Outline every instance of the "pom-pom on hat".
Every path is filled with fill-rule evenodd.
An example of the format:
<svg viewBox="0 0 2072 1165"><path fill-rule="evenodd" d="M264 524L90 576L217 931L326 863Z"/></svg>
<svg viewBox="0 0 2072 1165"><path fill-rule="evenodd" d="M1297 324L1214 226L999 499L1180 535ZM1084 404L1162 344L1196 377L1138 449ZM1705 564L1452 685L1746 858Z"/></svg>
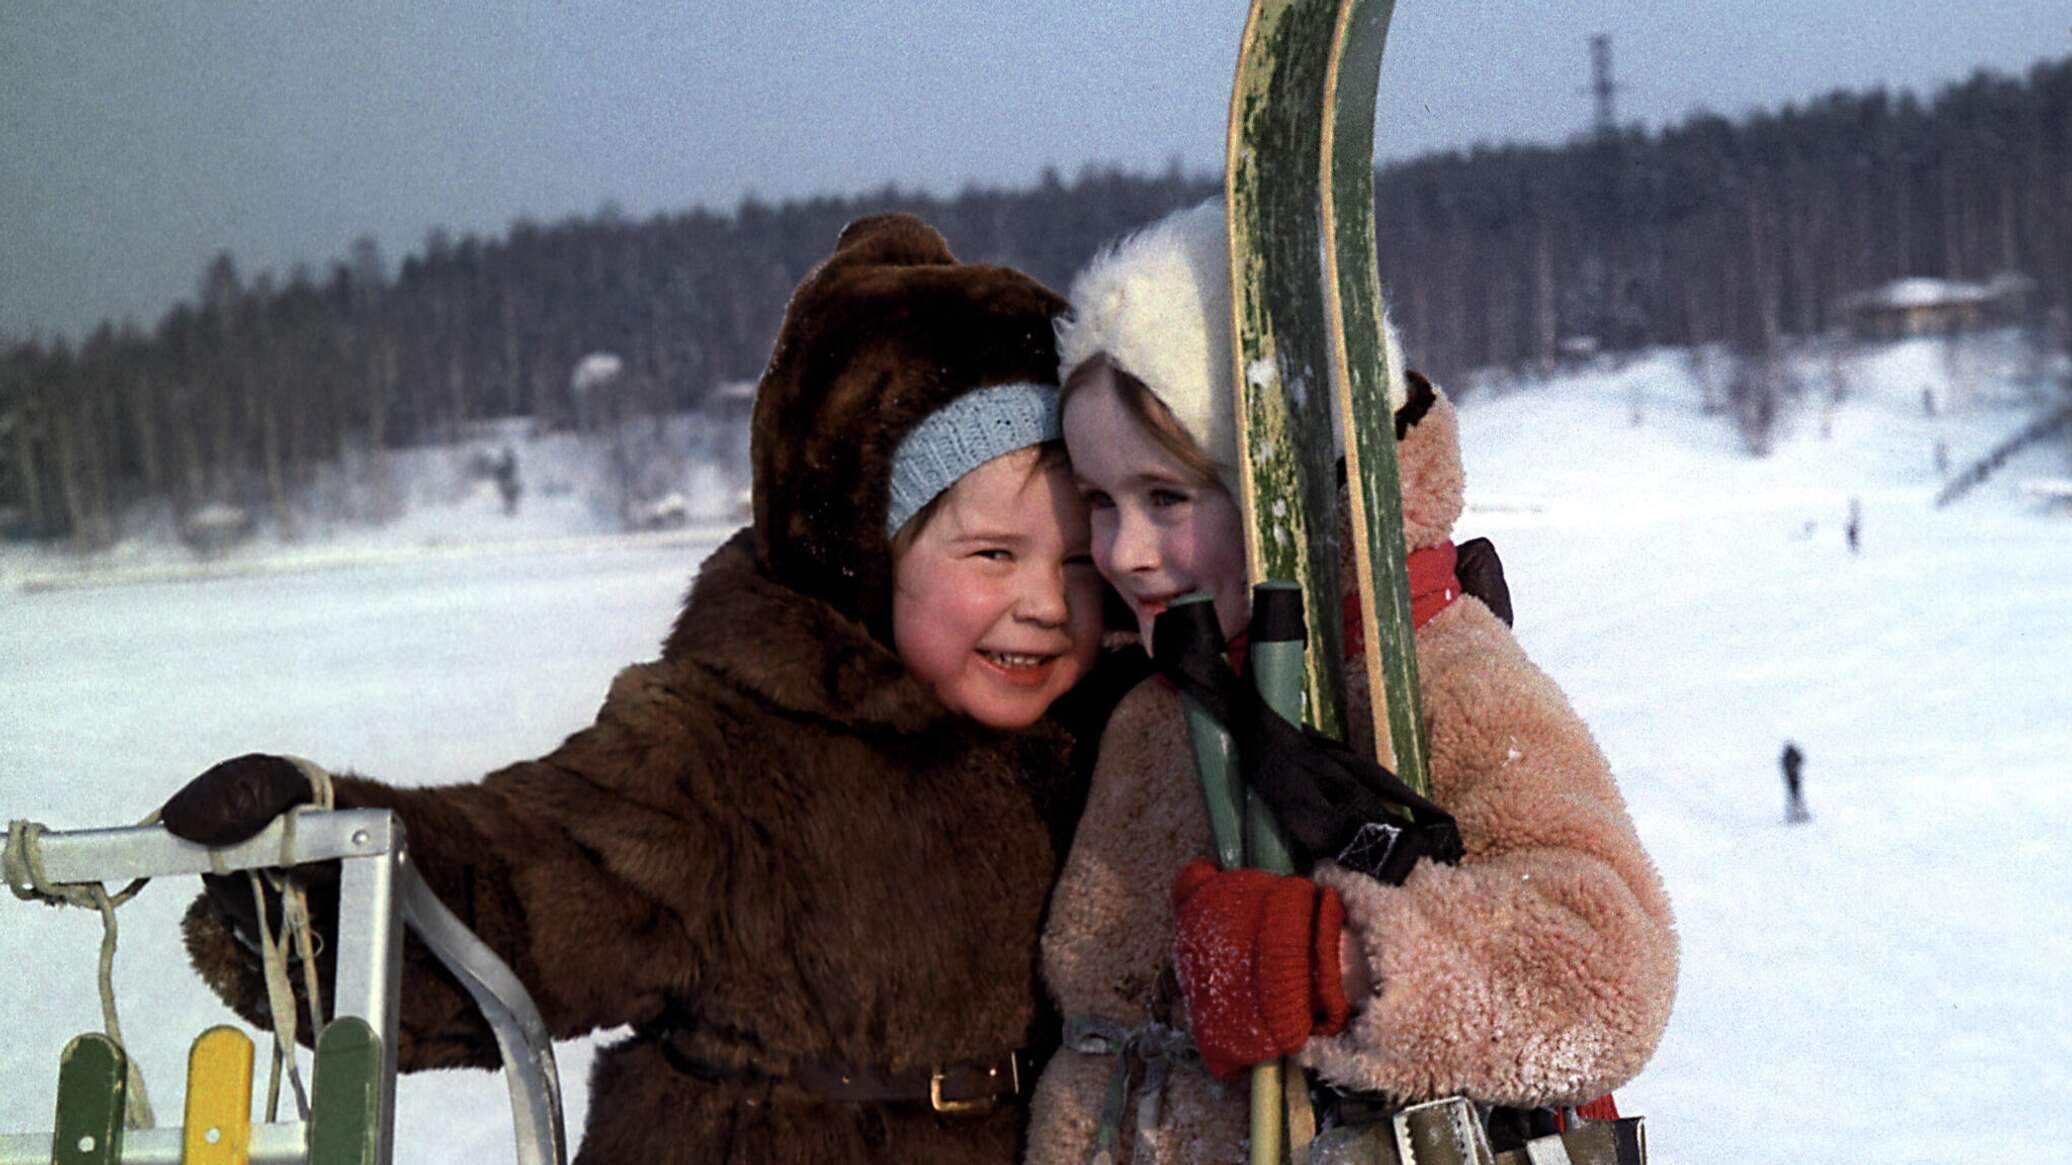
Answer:
<svg viewBox="0 0 2072 1165"><path fill-rule="evenodd" d="M918 511L968 473L997 456L1061 438L1056 386L1017 383L981 389L963 396L928 416L903 439L893 457L886 535L895 535Z"/></svg>

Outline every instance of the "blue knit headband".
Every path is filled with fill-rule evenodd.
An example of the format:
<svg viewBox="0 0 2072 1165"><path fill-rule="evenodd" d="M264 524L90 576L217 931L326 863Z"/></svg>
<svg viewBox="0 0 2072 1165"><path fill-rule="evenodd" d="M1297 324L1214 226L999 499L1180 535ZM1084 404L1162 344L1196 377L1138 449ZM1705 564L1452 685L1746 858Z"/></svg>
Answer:
<svg viewBox="0 0 2072 1165"><path fill-rule="evenodd" d="M1062 437L1056 386L1016 382L972 391L929 415L901 441L894 455L890 479L890 500L886 529L888 538L894 535L913 515L966 474L995 457Z"/></svg>

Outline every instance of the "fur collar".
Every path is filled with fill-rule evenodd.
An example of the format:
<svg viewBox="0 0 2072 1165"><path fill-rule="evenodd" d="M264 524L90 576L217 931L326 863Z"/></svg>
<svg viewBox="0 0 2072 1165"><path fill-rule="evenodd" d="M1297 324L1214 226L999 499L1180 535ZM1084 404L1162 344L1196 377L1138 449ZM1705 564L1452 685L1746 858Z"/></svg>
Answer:
<svg viewBox="0 0 2072 1165"><path fill-rule="evenodd" d="M694 663L788 711L847 725L878 726L902 732L918 731L956 717L865 626L825 603L772 580L755 564L753 537L744 529L707 558L663 647L663 661Z"/></svg>

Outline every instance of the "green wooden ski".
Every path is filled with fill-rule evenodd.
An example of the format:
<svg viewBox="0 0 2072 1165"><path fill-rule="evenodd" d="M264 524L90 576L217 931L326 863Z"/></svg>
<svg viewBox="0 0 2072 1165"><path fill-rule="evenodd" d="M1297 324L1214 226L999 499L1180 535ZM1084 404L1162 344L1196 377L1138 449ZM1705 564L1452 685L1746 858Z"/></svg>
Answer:
<svg viewBox="0 0 2072 1165"><path fill-rule="evenodd" d="M1340 0L1329 59L1322 141L1324 172L1319 188L1323 231L1331 244L1323 251L1334 394L1344 434L1367 673L1377 758L1422 795L1431 795L1421 706L1389 382L1402 371L1388 367L1374 226L1374 141L1379 72L1395 0Z"/></svg>
<svg viewBox="0 0 2072 1165"><path fill-rule="evenodd" d="M1333 425L1334 411L1346 433L1369 668L1382 759L1425 788L1401 519L1373 237L1372 141L1379 65L1394 0L1253 0L1229 108L1226 190L1233 300L1234 365L1249 567L1253 583L1299 587L1311 643L1302 665L1300 719L1331 736L1345 737ZM1269 1064L1254 1072L1251 1160L1278 1164L1286 1147L1270 1110L1281 1085ZM1269 823L1255 810L1247 813L1248 842L1257 822L1268 844L1246 846L1249 864L1288 870ZM1288 1112L1306 1116L1297 1088L1290 1087Z"/></svg>
<svg viewBox="0 0 2072 1165"><path fill-rule="evenodd" d="M108 1037L95 1032L74 1038L62 1052L51 1155L52 1165L115 1165L121 1161L127 1088L127 1061L124 1052Z"/></svg>
<svg viewBox="0 0 2072 1165"><path fill-rule="evenodd" d="M1336 0L1253 0L1229 107L1226 184L1233 303L1234 369L1249 571L1255 585L1298 588L1311 650L1294 649L1287 666L1300 657L1300 700L1273 701L1329 736L1345 735L1334 464L1333 399L1321 256L1323 247L1319 195L1328 83L1338 14ZM1290 1147L1300 1153L1314 1132L1300 1071L1272 1063L1254 1069L1250 1157L1254 1165L1278 1165ZM1257 798L1247 812L1248 862L1284 873L1294 866Z"/></svg>
<svg viewBox="0 0 2072 1165"><path fill-rule="evenodd" d="M309 1165L370 1165L377 1160L382 1116L377 1101L382 1070L380 1041L371 1027L359 1017L343 1016L326 1025L316 1040L308 1133Z"/></svg>
<svg viewBox="0 0 2072 1165"><path fill-rule="evenodd" d="M1322 108L1336 10L1332 0L1254 0L1246 26L1230 108L1226 178L1235 343L1234 367L1251 581L1291 582L1302 587L1312 647L1304 681L1304 720L1330 735L1343 736L1340 633L1332 460L1316 451L1332 449L1332 403L1319 254L1322 246L1318 201Z"/></svg>

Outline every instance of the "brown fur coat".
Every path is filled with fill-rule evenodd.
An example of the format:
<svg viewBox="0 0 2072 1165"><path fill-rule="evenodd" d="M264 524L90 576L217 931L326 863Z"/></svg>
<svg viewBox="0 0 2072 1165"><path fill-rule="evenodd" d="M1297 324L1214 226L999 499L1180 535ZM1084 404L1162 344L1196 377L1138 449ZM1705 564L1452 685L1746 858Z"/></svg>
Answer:
<svg viewBox="0 0 2072 1165"><path fill-rule="evenodd" d="M1556 686L1528 660L1506 626L1478 599L1463 596L1416 633L1436 799L1456 815L1467 853L1458 867L1423 865L1399 888L1326 864L1316 875L1344 894L1350 930L1378 988L1340 1036L1311 1039L1301 1059L1328 1081L1413 1101L1457 1094L1517 1106L1581 1102L1613 1089L1639 1072L1665 1028L1678 959L1669 905L1599 749ZM1125 697L1104 734L1086 810L1057 889L1041 947L1045 980L1065 1017L1094 1014L1124 1026L1186 1023L1171 968L1171 879L1185 862L1213 851L1176 693L1151 679ZM1163 1162L1240 1162L1247 1129L1246 1086L1217 1084L1199 1066L1181 1065L1165 1084L1157 1129L1147 1131ZM1066 1050L1046 1069L1033 1102L1029 1163L1081 1163L1096 1130L1113 1059ZM1456 416L1441 396L1400 445L1410 548L1446 541L1462 504ZM1126 1109L1118 1160L1133 1160L1136 1105ZM1365 680L1353 670L1354 723L1365 717Z"/></svg>

